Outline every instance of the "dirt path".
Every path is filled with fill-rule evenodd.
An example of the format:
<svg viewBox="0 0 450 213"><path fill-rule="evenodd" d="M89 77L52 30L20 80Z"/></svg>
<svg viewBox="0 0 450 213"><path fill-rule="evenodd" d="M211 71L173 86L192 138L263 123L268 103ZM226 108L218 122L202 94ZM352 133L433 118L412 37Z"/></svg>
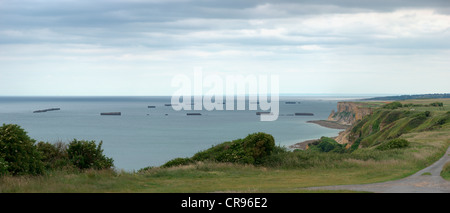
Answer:
<svg viewBox="0 0 450 213"><path fill-rule="evenodd" d="M439 160L430 166L406 178L398 180L380 183L353 185L323 186L325 187L311 187L306 189L323 190L344 190L363 191L379 193L450 193L450 182L443 179L440 174L445 163L450 161L450 146L446 152L444 156ZM424 173L429 174L424 176Z"/></svg>

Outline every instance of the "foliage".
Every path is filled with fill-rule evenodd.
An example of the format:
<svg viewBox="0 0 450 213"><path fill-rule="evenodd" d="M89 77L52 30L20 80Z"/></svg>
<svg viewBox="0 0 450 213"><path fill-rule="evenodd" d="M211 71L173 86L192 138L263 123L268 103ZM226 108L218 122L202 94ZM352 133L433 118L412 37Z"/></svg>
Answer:
<svg viewBox="0 0 450 213"><path fill-rule="evenodd" d="M403 104L403 107L442 107L445 105L441 102L432 102L434 103L426 104L417 104L409 103Z"/></svg>
<svg viewBox="0 0 450 213"><path fill-rule="evenodd" d="M361 142L363 138L358 138L351 146L349 150L349 152L352 152L358 149Z"/></svg>
<svg viewBox="0 0 450 213"><path fill-rule="evenodd" d="M260 132L261 133L256 133L248 135L247 137L243 139L243 148L245 151L245 155L252 161L257 164L260 163L260 160L269 155L270 155L273 150L275 146L275 142L273 137L272 135Z"/></svg>
<svg viewBox="0 0 450 213"><path fill-rule="evenodd" d="M52 144L48 142L38 142L37 147L38 151L41 152L42 157L42 161L44 165L47 170L61 169L65 167L69 167L72 166L70 161L69 160L67 150L67 145L61 142L58 142L54 144Z"/></svg>
<svg viewBox="0 0 450 213"><path fill-rule="evenodd" d="M89 141L81 140L79 141L75 139L69 143L67 150L68 157L71 163L80 169L87 169L91 168L96 169L105 169L113 167L113 159L107 157L103 154L103 150L101 149L102 143L102 140L97 147L94 141Z"/></svg>
<svg viewBox="0 0 450 213"><path fill-rule="evenodd" d="M381 151L393 149L404 148L409 146L409 142L407 140L398 138L383 143L376 147L376 149L381 150Z"/></svg>
<svg viewBox="0 0 450 213"><path fill-rule="evenodd" d="M7 163L4 159L0 157L0 176L2 176L8 174L8 161Z"/></svg>
<svg viewBox="0 0 450 213"><path fill-rule="evenodd" d="M42 163L40 154L36 148L35 144L35 140L31 139L27 134L20 126L13 124L4 124L0 129L0 158L3 162L7 162L7 166L8 172L14 175L30 174L34 175L42 173L44 168Z"/></svg>
<svg viewBox="0 0 450 213"><path fill-rule="evenodd" d="M334 139L326 137L321 137L321 139L315 142L311 143L308 150L310 151L325 152L329 152L342 153L346 151L344 145L337 143Z"/></svg>
<svg viewBox="0 0 450 213"><path fill-rule="evenodd" d="M434 102L429 104L430 106L439 107L443 107L443 103L441 102Z"/></svg>
<svg viewBox="0 0 450 213"><path fill-rule="evenodd" d="M194 162L194 161L189 158L177 158L173 159L167 162L163 165L160 167L165 168L172 167L174 166L187 165Z"/></svg>
<svg viewBox="0 0 450 213"><path fill-rule="evenodd" d="M390 103L383 106L384 109L395 109L403 107L401 106L403 105L399 102L395 101L395 102Z"/></svg>
<svg viewBox="0 0 450 213"><path fill-rule="evenodd" d="M382 122L384 125L389 124L405 116L404 113L405 112L399 111L390 111L384 118L382 121Z"/></svg>
<svg viewBox="0 0 450 213"><path fill-rule="evenodd" d="M441 172L441 176L445 179L450 181L450 162L447 162L443 167L442 171Z"/></svg>
<svg viewBox="0 0 450 213"><path fill-rule="evenodd" d="M260 164L264 158L270 155L274 150L280 152L283 151L275 147L275 142L273 137L269 134L260 132L256 133L250 134L243 139L238 139L231 141L225 142L214 146L206 150L198 152L191 158L180 158L174 159L170 161L163 165L163 167L168 167L180 165L185 165L197 161L208 161L225 162L249 164Z"/></svg>

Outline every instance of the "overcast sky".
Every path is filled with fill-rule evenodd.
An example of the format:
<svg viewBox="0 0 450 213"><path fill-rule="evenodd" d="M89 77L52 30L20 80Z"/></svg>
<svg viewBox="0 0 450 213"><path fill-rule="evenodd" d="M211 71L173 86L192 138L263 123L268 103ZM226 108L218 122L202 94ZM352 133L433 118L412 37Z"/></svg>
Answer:
<svg viewBox="0 0 450 213"><path fill-rule="evenodd" d="M396 0L369 1L353 0L332 1L328 0L303 1L293 0L264 1L248 0L126 0L104 1L39 0L17 1L0 0L0 95L171 95L177 89L170 86L172 80L177 73L192 76L195 67L203 67L203 75L216 74L222 76L239 74L246 75L279 75L281 93L385 94L450 93L450 1Z"/></svg>

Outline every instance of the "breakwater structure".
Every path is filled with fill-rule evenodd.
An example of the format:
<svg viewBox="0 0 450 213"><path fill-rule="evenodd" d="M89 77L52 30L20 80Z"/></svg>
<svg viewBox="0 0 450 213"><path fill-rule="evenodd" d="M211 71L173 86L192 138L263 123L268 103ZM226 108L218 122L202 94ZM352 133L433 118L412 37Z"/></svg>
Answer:
<svg viewBox="0 0 450 213"><path fill-rule="evenodd" d="M164 104L164 106L178 106L178 104Z"/></svg>
<svg viewBox="0 0 450 213"><path fill-rule="evenodd" d="M121 114L121 112L102 112L104 113L100 113L100 115L115 115L120 116Z"/></svg>
<svg viewBox="0 0 450 213"><path fill-rule="evenodd" d="M187 113L186 115L190 116L195 115L203 115L200 113Z"/></svg>
<svg viewBox="0 0 450 213"><path fill-rule="evenodd" d="M269 112L256 112L256 115L260 115L265 114L271 115L273 113Z"/></svg>
<svg viewBox="0 0 450 213"><path fill-rule="evenodd" d="M312 113L296 113L293 115L298 116L314 116L314 114Z"/></svg>
<svg viewBox="0 0 450 213"><path fill-rule="evenodd" d="M32 112L35 113L41 113L51 111L56 111L61 109L59 108L47 108L49 109L36 110Z"/></svg>

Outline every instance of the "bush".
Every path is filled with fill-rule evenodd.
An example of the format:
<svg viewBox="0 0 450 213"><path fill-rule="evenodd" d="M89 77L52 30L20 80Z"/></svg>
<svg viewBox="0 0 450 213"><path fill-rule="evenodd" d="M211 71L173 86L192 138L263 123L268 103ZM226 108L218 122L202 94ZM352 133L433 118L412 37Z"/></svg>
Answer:
<svg viewBox="0 0 450 213"><path fill-rule="evenodd" d="M399 102L394 102L387 104L383 106L383 108L388 109L395 109L403 107L401 106L403 105Z"/></svg>
<svg viewBox="0 0 450 213"><path fill-rule="evenodd" d="M434 102L430 104L430 106L437 107L443 107L443 102Z"/></svg>
<svg viewBox="0 0 450 213"><path fill-rule="evenodd" d="M315 142L311 143L308 150L310 151L327 152L343 153L346 151L344 146L336 142L334 139L326 137L321 137L321 139Z"/></svg>
<svg viewBox="0 0 450 213"><path fill-rule="evenodd" d="M58 143L53 144L46 142L39 142L37 146L38 151L41 153L42 157L42 161L46 169L51 170L57 169L61 169L65 167L72 166L69 160L67 152L67 145L61 142L56 142Z"/></svg>
<svg viewBox="0 0 450 213"><path fill-rule="evenodd" d="M174 166L187 165L194 162L194 161L189 158L176 158L167 162L163 165L160 167L165 168L172 167Z"/></svg>
<svg viewBox="0 0 450 213"><path fill-rule="evenodd" d="M272 135L260 132L248 135L247 137L243 139L243 148L245 151L246 156L248 157L250 161L254 161L254 163L260 163L263 158L271 154L275 147L275 143L274 139ZM250 159L253 158L253 160Z"/></svg>
<svg viewBox="0 0 450 213"><path fill-rule="evenodd" d="M269 134L260 132L248 135L246 138L234 140L230 142L225 142L212 147L212 148L196 153L191 159L194 161L203 161L208 160L222 162L242 163L247 164L260 164L263 158L271 154L271 153L275 148L275 142L273 137Z"/></svg>
<svg viewBox="0 0 450 213"><path fill-rule="evenodd" d="M0 176L2 176L8 174L8 161L7 163L4 159L0 157Z"/></svg>
<svg viewBox="0 0 450 213"><path fill-rule="evenodd" d="M378 147L377 145L376 149L384 151L385 150L395 149L408 147L409 146L409 142L407 140L403 139L402 139L396 138L398 139L394 139L387 142L381 143Z"/></svg>
<svg viewBox="0 0 450 213"><path fill-rule="evenodd" d="M30 174L34 175L42 173L44 168L41 161L41 157L40 153L36 148L35 144L35 140L31 139L27 134L20 126L13 124L4 124L0 129L0 159L7 163L7 168L8 172L14 175Z"/></svg>
<svg viewBox="0 0 450 213"><path fill-rule="evenodd" d="M71 163L80 169L87 169L91 168L96 169L105 169L113 167L113 158L108 158L103 154L103 150L101 149L102 141L100 142L98 146L95 143L95 141L85 141L83 140L79 141L75 139L69 143L67 150L68 158Z"/></svg>

